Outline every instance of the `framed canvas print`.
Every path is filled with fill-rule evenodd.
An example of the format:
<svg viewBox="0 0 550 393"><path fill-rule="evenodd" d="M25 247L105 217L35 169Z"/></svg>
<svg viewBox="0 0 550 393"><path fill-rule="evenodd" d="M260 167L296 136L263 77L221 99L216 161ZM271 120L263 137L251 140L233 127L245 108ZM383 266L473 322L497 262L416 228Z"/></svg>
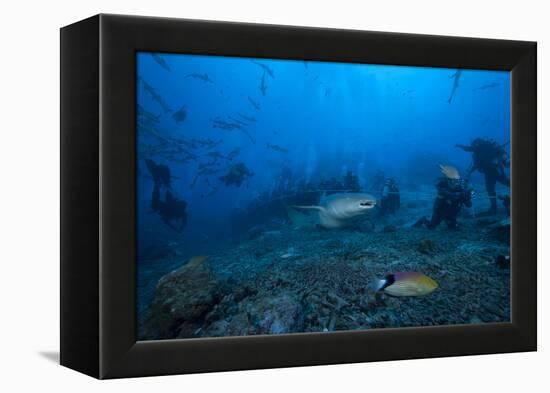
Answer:
<svg viewBox="0 0 550 393"><path fill-rule="evenodd" d="M536 43L528 42L429 36L108 15L99 15L61 29L61 364L95 377L105 378L525 351L536 350Z"/></svg>

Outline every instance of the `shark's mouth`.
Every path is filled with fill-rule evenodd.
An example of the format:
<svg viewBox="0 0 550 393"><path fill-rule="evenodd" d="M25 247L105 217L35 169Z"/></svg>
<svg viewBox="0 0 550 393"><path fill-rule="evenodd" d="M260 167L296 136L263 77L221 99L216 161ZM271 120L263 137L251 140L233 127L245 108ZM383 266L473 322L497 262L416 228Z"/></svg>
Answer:
<svg viewBox="0 0 550 393"><path fill-rule="evenodd" d="M360 206L367 207L371 207L369 208L375 207L376 203L375 201L366 201L364 202L360 202Z"/></svg>

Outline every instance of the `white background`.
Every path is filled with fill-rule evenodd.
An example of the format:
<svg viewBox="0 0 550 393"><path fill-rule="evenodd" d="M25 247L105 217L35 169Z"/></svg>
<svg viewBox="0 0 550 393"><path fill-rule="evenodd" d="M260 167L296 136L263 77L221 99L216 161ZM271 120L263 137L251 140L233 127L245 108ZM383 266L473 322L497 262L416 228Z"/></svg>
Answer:
<svg viewBox="0 0 550 393"><path fill-rule="evenodd" d="M5 1L2 6L0 80L1 111L0 116L0 281L0 391L69 391L74 392L103 391L210 392L389 392L397 390L411 392L460 392L477 391L500 392L547 391L549 385L548 312L543 312L550 292L541 283L549 278L543 265L550 264L547 226L550 221L550 210L547 203L550 196L546 173L550 168L549 136L544 131L543 116L549 109L542 95L549 90L543 67L547 60L544 44L550 42L548 12L543 1L443 1L401 0L353 1L243 0L215 1L211 0L177 1L150 0L34 1ZM57 365L59 317L58 295L59 277L59 27L101 12L360 29L538 41L539 202L539 353L533 353L408 361L150 378L100 382Z"/></svg>

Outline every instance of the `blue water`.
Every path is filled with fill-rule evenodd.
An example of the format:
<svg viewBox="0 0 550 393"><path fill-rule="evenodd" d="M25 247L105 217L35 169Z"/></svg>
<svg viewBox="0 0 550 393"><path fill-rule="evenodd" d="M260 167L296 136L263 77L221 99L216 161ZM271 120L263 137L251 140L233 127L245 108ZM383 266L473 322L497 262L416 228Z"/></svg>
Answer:
<svg viewBox="0 0 550 393"><path fill-rule="evenodd" d="M371 189L372 179L378 170L398 181L402 190L424 188L422 193L429 193L440 174L438 164L450 164L463 172L471 165L471 155L457 148L454 144L469 144L474 138L483 137L505 144L510 140L510 73L501 71L460 70L457 89L452 93L457 69L303 61L172 54L158 54L156 59L149 53L141 52L137 54L138 105L158 118L145 127L138 121L138 174L137 205L138 227L138 263L140 312L145 312L158 279L193 255L220 253L240 246L241 236L254 226L281 221L284 217L263 212L261 216L248 219L247 212L282 196L275 191L282 186L287 191L299 192L302 184L316 184L332 177L340 179L350 170L357 176L362 191L377 192ZM187 202L187 224L181 233L172 230L151 210L152 178L144 162L145 157L169 167L172 175L172 189L176 197ZM243 163L251 173L240 186L226 185L221 179L235 163ZM235 158L219 158L213 168L216 173L196 177L200 165L214 161L209 152L225 156L238 148ZM479 198L477 203L480 209L488 206L482 176L477 172L470 178ZM213 127L216 120L243 126L229 130ZM193 139L220 142L214 146L193 145ZM173 114L183 107L184 116L178 123ZM189 153L193 155L186 163L181 159ZM423 196L431 201L436 194ZM285 186L280 185L283 171ZM185 146L185 154L176 146Z"/></svg>

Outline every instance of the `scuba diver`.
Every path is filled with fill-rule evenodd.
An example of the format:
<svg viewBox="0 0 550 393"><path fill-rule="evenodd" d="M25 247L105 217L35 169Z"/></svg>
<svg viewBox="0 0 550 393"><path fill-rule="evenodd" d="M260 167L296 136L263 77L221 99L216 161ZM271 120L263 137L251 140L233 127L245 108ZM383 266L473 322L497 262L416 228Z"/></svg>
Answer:
<svg viewBox="0 0 550 393"><path fill-rule="evenodd" d="M150 173L153 178L153 182L156 184L162 185L169 189L171 188L171 176L169 167L165 165L160 164L156 164L153 160L149 159L145 159L146 165Z"/></svg>
<svg viewBox="0 0 550 393"><path fill-rule="evenodd" d="M371 182L371 186L372 190L378 190L382 187L383 187L385 179L385 172L380 169L378 169Z"/></svg>
<svg viewBox="0 0 550 393"><path fill-rule="evenodd" d="M233 165L229 168L229 172L225 175L218 178L223 182L224 182L226 186L234 185L240 187L245 180L254 175L249 170L244 163L240 163Z"/></svg>
<svg viewBox="0 0 550 393"><path fill-rule="evenodd" d="M348 170L345 176L344 175L343 188L348 192L354 192L356 193L360 191L360 188L358 178L356 175L354 175L352 171Z"/></svg>
<svg viewBox="0 0 550 393"><path fill-rule="evenodd" d="M170 169L167 165L156 164L152 159L146 159L146 165L153 178L154 186L152 194L151 207L154 212L158 214L163 222L169 227L175 231L180 232L184 229L187 223L186 202L175 197L171 191L171 185L170 180L171 178ZM165 193L164 200L161 200L160 193L161 186L166 189Z"/></svg>
<svg viewBox="0 0 550 393"><path fill-rule="evenodd" d="M454 167L448 166L440 166L444 176L440 178L436 185L437 191L437 195L433 207L432 217L429 221L425 216L419 219L413 226L417 228L425 225L429 229L435 229L444 220L449 229L458 230L459 228L456 218L462 207L462 206L471 207L472 203L471 199L473 194L472 190L468 186L466 181L460 177L459 173Z"/></svg>
<svg viewBox="0 0 550 393"><path fill-rule="evenodd" d="M508 216L510 215L510 196L508 195L502 195L497 198L500 200L501 200L504 207Z"/></svg>
<svg viewBox="0 0 550 393"><path fill-rule="evenodd" d="M335 178L337 177L331 177L330 179L326 180L322 180L319 184L319 189L325 191L326 191L327 196L328 195L342 191L345 189L344 185Z"/></svg>
<svg viewBox="0 0 550 393"><path fill-rule="evenodd" d="M483 174L485 178L485 185L490 201L490 209L481 215L493 215L497 213L496 188L496 183L498 182L510 188L510 180L505 172L505 168L509 166L509 158L504 148L507 144L500 145L491 139L475 138L470 145L464 145L458 144L457 147L467 152L472 153L472 165L468 171L467 178L476 170Z"/></svg>
<svg viewBox="0 0 550 393"><path fill-rule="evenodd" d="M399 209L400 205L400 193L397 184L394 179L389 178L385 180L385 181L381 191L380 214L382 216L388 214L393 214Z"/></svg>
<svg viewBox="0 0 550 393"><path fill-rule="evenodd" d="M156 183L153 190L151 206L152 210L158 214L164 223L176 232L181 232L185 227L187 223L187 215L186 211L187 203L183 200L176 198L168 188L166 191L164 201L160 200L160 185Z"/></svg>

